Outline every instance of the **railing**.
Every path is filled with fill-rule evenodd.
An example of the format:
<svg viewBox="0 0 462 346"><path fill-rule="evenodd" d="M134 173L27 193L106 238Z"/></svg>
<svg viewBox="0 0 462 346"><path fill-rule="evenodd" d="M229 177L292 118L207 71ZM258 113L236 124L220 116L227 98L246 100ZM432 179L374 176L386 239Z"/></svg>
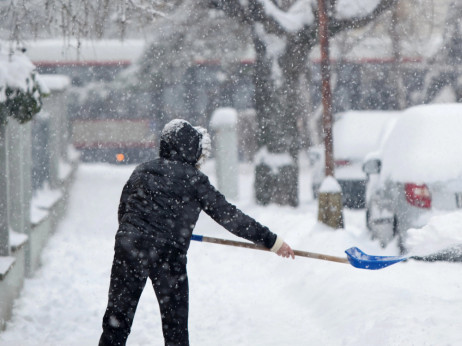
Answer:
<svg viewBox="0 0 462 346"><path fill-rule="evenodd" d="M44 101L42 111L31 121L25 124L20 124L11 117L7 123L0 124L0 329L4 328L5 322L9 319L14 299L19 295L25 276L30 276L40 264L40 256L49 236L53 233L58 220L64 213L69 186L76 168L78 159L68 141L68 122L66 100L66 91L70 81L64 76L42 76L43 81L49 86L50 94Z"/></svg>

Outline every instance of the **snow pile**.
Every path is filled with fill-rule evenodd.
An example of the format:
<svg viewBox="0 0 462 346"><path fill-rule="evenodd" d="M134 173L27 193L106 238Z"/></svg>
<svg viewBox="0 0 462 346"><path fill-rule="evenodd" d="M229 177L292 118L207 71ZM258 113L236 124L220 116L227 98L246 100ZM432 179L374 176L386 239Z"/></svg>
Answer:
<svg viewBox="0 0 462 346"><path fill-rule="evenodd" d="M43 218L47 217L49 213L49 209L63 197L62 192L58 189L51 189L47 184L41 189L36 191L32 199L31 204L30 216L32 224L36 224L40 222Z"/></svg>
<svg viewBox="0 0 462 346"><path fill-rule="evenodd" d="M10 229L9 232L9 236L10 246L13 247L21 246L23 244L27 241L29 237L25 234L16 232Z"/></svg>
<svg viewBox="0 0 462 346"><path fill-rule="evenodd" d="M234 127L237 125L238 117L237 111L233 108L227 107L219 108L214 111L211 118L210 122L210 126L215 130L219 129L223 127Z"/></svg>
<svg viewBox="0 0 462 346"><path fill-rule="evenodd" d="M255 155L254 159L254 163L257 165L261 164L265 164L270 167L273 173L276 174L278 173L280 168L286 166L293 165L294 163L293 159L289 153L273 153L269 152L266 146L262 146Z"/></svg>
<svg viewBox="0 0 462 346"><path fill-rule="evenodd" d="M319 189L320 194L321 193L341 193L342 191L341 187L336 179L331 176L327 176L323 181Z"/></svg>
<svg viewBox="0 0 462 346"><path fill-rule="evenodd" d="M461 230L462 220L462 211L447 214L434 216L424 228L420 229L412 229L408 230L408 239L405 241L412 255L425 256L437 253L449 249L453 247L462 245L462 234Z"/></svg>
<svg viewBox="0 0 462 346"><path fill-rule="evenodd" d="M462 166L460 162L462 155L462 104L434 104L413 107L406 110L396 123L385 143L382 154L382 179L391 178L396 181L407 182L424 182L428 183L462 178Z"/></svg>

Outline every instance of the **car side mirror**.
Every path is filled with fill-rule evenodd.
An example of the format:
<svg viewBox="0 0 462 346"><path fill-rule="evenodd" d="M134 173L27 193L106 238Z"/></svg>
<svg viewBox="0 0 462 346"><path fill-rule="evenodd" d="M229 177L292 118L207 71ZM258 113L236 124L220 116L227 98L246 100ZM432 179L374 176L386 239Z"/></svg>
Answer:
<svg viewBox="0 0 462 346"><path fill-rule="evenodd" d="M379 174L381 170L381 160L377 159L369 159L363 164L362 169L367 175L374 174Z"/></svg>

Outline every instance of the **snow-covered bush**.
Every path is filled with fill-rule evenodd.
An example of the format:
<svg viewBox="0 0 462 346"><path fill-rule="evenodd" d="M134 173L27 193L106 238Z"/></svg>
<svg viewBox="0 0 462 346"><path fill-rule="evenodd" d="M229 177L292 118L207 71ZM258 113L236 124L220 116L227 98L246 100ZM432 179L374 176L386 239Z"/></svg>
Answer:
<svg viewBox="0 0 462 346"><path fill-rule="evenodd" d="M15 118L22 124L32 119L32 117L40 111L42 104L42 97L46 95L47 91L46 86L40 83L38 75L35 70L35 67L23 52L17 51L10 52L0 46L0 122L6 123L9 115Z"/></svg>

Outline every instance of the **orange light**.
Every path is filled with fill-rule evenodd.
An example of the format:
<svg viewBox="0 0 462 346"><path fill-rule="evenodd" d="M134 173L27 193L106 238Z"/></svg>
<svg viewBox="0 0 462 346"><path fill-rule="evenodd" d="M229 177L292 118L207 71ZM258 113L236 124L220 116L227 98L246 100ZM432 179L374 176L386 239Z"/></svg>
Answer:
<svg viewBox="0 0 462 346"><path fill-rule="evenodd" d="M116 158L117 162L121 162L124 161L125 157L124 154L120 153L118 153L117 155L116 153Z"/></svg>

